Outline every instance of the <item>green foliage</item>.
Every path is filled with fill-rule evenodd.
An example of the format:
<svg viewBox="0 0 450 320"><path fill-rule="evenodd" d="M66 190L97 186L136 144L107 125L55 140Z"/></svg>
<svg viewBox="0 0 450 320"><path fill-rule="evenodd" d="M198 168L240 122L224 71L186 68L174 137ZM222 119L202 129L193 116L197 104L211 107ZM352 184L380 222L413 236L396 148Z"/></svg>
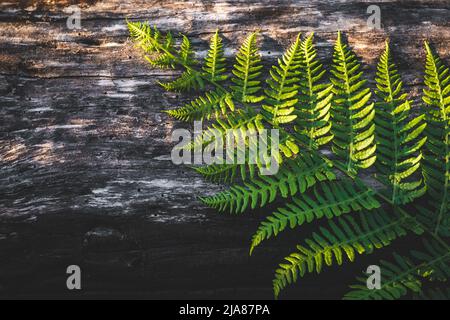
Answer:
<svg viewBox="0 0 450 320"><path fill-rule="evenodd" d="M255 103L260 102L263 98L263 96L259 94L261 90L261 82L259 79L262 67L261 60L257 43L257 33L252 33L247 37L236 56L236 62L232 71L234 76L231 80L235 85L231 86L232 89L237 100L244 103Z"/></svg>
<svg viewBox="0 0 450 320"><path fill-rule="evenodd" d="M284 259L288 262L280 265L280 268L276 270L275 278L273 282L275 296L277 297L279 293L286 285L296 281L298 277L302 277L307 273L320 273L325 265L330 266L335 262L340 266L346 257L349 261L354 261L356 254L371 254L375 249L379 249L388 245L397 238L406 235L408 230L413 230L416 232L421 232L420 228L408 217L396 217L381 210L377 210L367 214L361 213L357 219L349 215L338 218L336 222L329 220L329 228L320 227L318 233L313 233L311 238L307 238L304 245L297 245L297 251Z"/></svg>
<svg viewBox="0 0 450 320"><path fill-rule="evenodd" d="M450 150L449 146L450 122L450 79L449 68L445 66L438 56L434 54L428 43L425 41L426 54L425 83L427 87L424 91L423 100L427 107L425 110L426 120L428 125L426 131L428 139L425 146L424 155L423 170L427 186L428 194L431 199L429 204L434 212L436 212L434 222L434 232L450 237L450 215L449 211L450 195Z"/></svg>
<svg viewBox="0 0 450 320"><path fill-rule="evenodd" d="M269 117L274 126L287 123L293 121L297 116L293 114L295 109L295 105L298 103L297 94L299 70L301 61L300 35L299 33L295 41L285 53L282 58L278 60L278 65L274 65L270 71L270 76L267 80L268 89L265 90L266 97L265 102L262 106L263 109L270 114Z"/></svg>
<svg viewBox="0 0 450 320"><path fill-rule="evenodd" d="M212 81L220 82L224 81L229 77L225 74L226 68L225 69L226 60L224 54L223 48L222 39L219 35L219 31L217 29L216 32L210 41L210 48L205 59L205 64L202 69L207 73Z"/></svg>
<svg viewBox="0 0 450 320"><path fill-rule="evenodd" d="M386 42L386 47L378 62L376 81L378 90L374 91L381 102L376 102L376 132L378 145L376 166L378 170L379 179L388 187L386 194L394 204L405 204L424 194L425 188L422 178L413 175L418 171L422 157L420 150L426 140L422 133L426 126L423 115L410 119L410 101L406 100L407 94L402 91L403 84L393 61L388 42Z"/></svg>
<svg viewBox="0 0 450 320"><path fill-rule="evenodd" d="M323 66L317 58L317 53L313 41L314 34L313 33L301 43L300 50L300 76L301 80L299 83L301 93L298 97L299 103L297 123L295 130L303 134L307 137L307 144L309 147L325 145L333 139L331 132L330 112L333 95L332 91L333 87L330 83L320 83L325 73Z"/></svg>
<svg viewBox="0 0 450 320"><path fill-rule="evenodd" d="M343 41L340 31L334 48L333 61L333 67L330 71L333 75L330 79L334 86L333 91L335 95L332 107L332 112L333 122L332 131L334 135L332 151L343 161L345 170L355 173L360 168L364 169L370 167L376 161L374 137L375 128L374 119L375 115L374 104L370 102L372 94L370 88L366 87L367 80L362 79L363 73L356 56Z"/></svg>
<svg viewBox="0 0 450 320"><path fill-rule="evenodd" d="M330 219L352 211L369 210L380 207L380 204L374 196L375 192L362 184L355 184L351 180L327 183L323 183L313 189L310 194L302 194L293 198L291 202L285 207L281 208L263 222L256 233L253 237L250 252L265 239L270 238L272 234L275 236L285 229L288 224L292 229L305 223L310 223L315 220L324 217Z"/></svg>
<svg viewBox="0 0 450 320"><path fill-rule="evenodd" d="M268 71L264 72L258 45L257 33L252 33L245 39L236 56L236 61L231 71L227 71L223 45L218 30L213 34L202 66L196 59L189 38L183 36L178 46L170 33L164 34L146 23L129 23L130 35L146 56L152 67L182 69L181 77L162 86L171 91L191 90L202 91L191 103L166 113L182 121L209 120L208 127L187 146L185 150L212 150L224 140L227 149L233 149L231 138L239 138L244 143L237 146L238 154L223 161L192 168L212 182L231 184L227 190L201 199L206 204L221 211L240 213L250 209L268 210L269 204L284 203L274 212L269 212L252 237L250 253L263 242L290 228L301 228L308 224L315 229L310 237L298 232L301 244L276 270L273 285L275 297L288 285L311 273L320 273L328 266L340 266L360 256L388 246L395 240L405 235L424 239L424 250L415 249L407 256L394 254L394 262L381 261L382 285L381 290L368 290L362 277L345 299L393 299L412 293L419 298L448 296L448 291L433 288L436 282L446 281L449 274L449 245L446 237L450 236L449 206L449 143L450 77L448 68L425 42L427 58L425 76L424 105L419 106L422 113L418 115L407 96L388 43L377 65L375 98L355 54L338 33L331 68L325 68L319 60L312 34L303 39L298 35L284 53ZM246 151L257 148L257 142L251 139L251 133L260 133L268 129L277 129L280 137L279 151L271 155L281 168L274 175L264 175L261 170L268 164L251 158ZM275 142L270 135L265 142L270 148ZM361 171L374 165L370 171ZM426 279L427 291L422 284Z"/></svg>
<svg viewBox="0 0 450 320"><path fill-rule="evenodd" d="M288 161L274 176L267 176L261 175L252 179L248 182L245 182L243 186L239 185L232 186L228 191L222 192L210 197L202 198L202 201L209 206L217 209L221 211L229 210L230 212L241 213L245 211L250 205L253 210L258 206L262 207L269 203L271 203L280 195L284 198L305 192L305 190L314 185L317 181L334 180L336 175L329 169L329 165L320 158L315 158L309 155L298 156L295 160Z"/></svg>
<svg viewBox="0 0 450 320"><path fill-rule="evenodd" d="M447 281L450 276L450 253L447 246L443 245L436 241L425 242L425 251L412 251L409 257L404 257L394 253L394 262L382 261L379 264L382 271L383 280L381 284L381 289L375 290L368 289L366 284L367 278L362 277L357 279L361 284L350 286L353 290L346 295L344 299L361 300L366 300L397 299L405 295L410 291L420 294L422 291L422 285L425 280L436 278L442 281Z"/></svg>

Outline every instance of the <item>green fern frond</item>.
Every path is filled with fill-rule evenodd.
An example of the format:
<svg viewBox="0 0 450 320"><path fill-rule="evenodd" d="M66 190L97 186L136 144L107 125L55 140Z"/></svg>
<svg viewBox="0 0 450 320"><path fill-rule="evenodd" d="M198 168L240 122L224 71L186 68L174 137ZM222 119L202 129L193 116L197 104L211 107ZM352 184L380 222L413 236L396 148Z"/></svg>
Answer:
<svg viewBox="0 0 450 320"><path fill-rule="evenodd" d="M230 93L225 93L220 90L216 90L205 93L205 95L199 97L182 107L177 109L165 111L171 116L179 120L188 122L196 120L210 119L215 114L217 118L221 114L226 114L227 111L234 111L235 107Z"/></svg>
<svg viewBox="0 0 450 320"><path fill-rule="evenodd" d="M299 277L303 277L306 273L321 272L324 265L329 266L333 265L334 260L339 266L343 263L344 257L353 262L356 254L370 254L376 249L382 248L388 245L394 240L402 236L406 235L407 231L411 230L418 233L422 231L418 225L408 217L397 217L380 210L376 210L369 213L366 212L359 215L358 220L348 215L338 218L336 224L333 220L329 220L329 229L320 227L320 233L313 233L312 238L305 241L306 245L297 245L298 251L285 258L287 263L280 264L280 268L276 270L273 286L275 297L289 284L296 282Z"/></svg>
<svg viewBox="0 0 450 320"><path fill-rule="evenodd" d="M435 224L434 228L434 232L438 234L443 230L450 230L450 205L450 145L449 135L450 131L450 79L449 68L444 65L439 56L435 55L427 42L425 42L426 54L425 81L427 88L423 90L424 94L423 99L427 106L426 115L427 127L426 132L428 139L425 145L423 167L425 182L427 186L428 194L431 198L430 204L434 209ZM447 225L441 225L444 221Z"/></svg>
<svg viewBox="0 0 450 320"><path fill-rule="evenodd" d="M333 85L333 91L335 95L332 107L332 116L333 122L332 131L334 135L332 150L343 162L346 171L355 173L360 168L364 169L369 167L374 164L376 157L375 153L376 147L374 140L374 136L375 126L373 120L375 115L374 104L370 102L372 94L370 88L365 86L367 81L362 79L363 73L360 65L356 56L343 41L339 31L334 49L333 60L333 65L331 81Z"/></svg>
<svg viewBox="0 0 450 320"><path fill-rule="evenodd" d="M249 35L245 40L238 52L232 72L234 76L231 80L235 85L231 85L235 98L242 103L255 103L260 102L264 97L260 95L261 87L261 81L259 80L261 73L262 66L259 51L257 44L257 31Z"/></svg>
<svg viewBox="0 0 450 320"><path fill-rule="evenodd" d="M301 75L300 88L298 117L296 123L295 130L303 134L307 137L307 143L309 147L325 145L332 140L330 115L331 103L333 97L332 84L320 83L325 73L323 66L317 56L317 52L313 41L314 35L313 33L303 41L300 46L301 54Z"/></svg>
<svg viewBox="0 0 450 320"><path fill-rule="evenodd" d="M205 177L207 180L218 183L231 183L239 178L243 181L247 181L249 179L253 179L258 172L258 166L255 164L251 164L247 163L243 164L234 163L232 164L211 164L206 166L198 167L193 167L193 169Z"/></svg>
<svg viewBox="0 0 450 320"><path fill-rule="evenodd" d="M302 155L293 160L288 162L280 169L276 175L270 176L261 175L257 178L255 177L250 181L244 183L244 185L234 185L228 191L222 192L210 197L202 198L202 201L207 205L220 211L230 210L230 212L241 213L246 210L249 206L254 210L257 206L262 207L269 203L273 202L280 194L283 198L304 192L319 181L331 180L335 179L335 175L330 171L329 164L318 158L308 155Z"/></svg>
<svg viewBox="0 0 450 320"><path fill-rule="evenodd" d="M422 288L422 283L425 278L437 277L447 280L450 275L450 252L448 248L435 241L430 242L425 242L426 252L421 252L415 251L410 253L414 260L408 257L404 257L394 254L394 262L380 261L381 277L382 275L381 289L374 290L368 289L366 283L367 278L362 277L357 279L361 284L351 286L353 290L346 295L343 299L352 300L376 300L389 299L387 300L397 299L405 295L409 292L420 293Z"/></svg>
<svg viewBox="0 0 450 320"><path fill-rule="evenodd" d="M182 60L185 65L194 65L199 63L194 58L194 52L192 48L191 43L188 37L184 35L182 35L182 42L178 53Z"/></svg>
<svg viewBox="0 0 450 320"><path fill-rule="evenodd" d="M378 177L388 188L386 196L391 199L392 204L405 204L424 194L426 190L422 178L414 175L420 167L420 162L422 158L421 149L427 138L422 135L426 125L421 115L410 120L410 102L406 99L407 94L403 92L403 84L393 61L388 42L386 40L386 47L378 62L376 81L378 90L374 91L381 102L376 102L376 121L377 159L376 166L378 170Z"/></svg>
<svg viewBox="0 0 450 320"><path fill-rule="evenodd" d="M203 90L205 86L203 79L196 73L189 70L187 70L178 78L170 82L165 83L159 82L162 87L168 91L173 91L177 92L195 90L199 89Z"/></svg>
<svg viewBox="0 0 450 320"><path fill-rule="evenodd" d="M268 88L265 91L266 96L262 108L268 113L268 117L275 126L292 121L298 117L294 114L295 106L298 101L297 97L298 91L299 73L301 53L300 43L301 45L300 34L298 34L297 38L291 46L285 52L281 59L278 59L278 65L271 66L270 77L267 81Z"/></svg>
<svg viewBox="0 0 450 320"><path fill-rule="evenodd" d="M251 244L250 253L263 241L270 238L272 235L276 236L288 226L292 229L305 223L310 223L317 219L325 217L329 219L354 211L369 210L380 207L380 203L376 200L374 191L361 184L356 184L351 181L336 181L338 182L322 183L313 188L313 192L309 193L301 194L293 198L293 201L288 204L284 207L279 209L272 215L262 222L257 232L253 235Z"/></svg>
<svg viewBox="0 0 450 320"><path fill-rule="evenodd" d="M219 30L216 30L215 34L211 38L210 43L210 47L206 56L204 64L203 69L208 75L211 81L219 82L224 81L228 78L225 74L226 68L226 60L224 56L224 52L223 48L222 39L219 35Z"/></svg>

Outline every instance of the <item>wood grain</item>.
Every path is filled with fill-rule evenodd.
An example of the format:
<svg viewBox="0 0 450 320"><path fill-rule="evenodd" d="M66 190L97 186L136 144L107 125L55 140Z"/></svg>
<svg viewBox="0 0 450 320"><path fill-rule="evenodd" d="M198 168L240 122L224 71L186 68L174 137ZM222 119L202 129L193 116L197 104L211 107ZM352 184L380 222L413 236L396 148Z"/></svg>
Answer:
<svg viewBox="0 0 450 320"><path fill-rule="evenodd" d="M267 211L237 217L219 214L202 206L195 197L219 191L220 187L207 183L191 171L170 162L170 132L180 125L161 112L189 100L190 96L163 92L156 82L169 79L174 73L149 68L128 39L125 20L147 20L161 29L184 32L194 39L194 45L204 54L209 36L219 27L225 38L227 56L231 56L246 33L260 29L263 56L269 62L279 55L297 32L315 32L321 56L328 60L337 29L346 32L350 43L371 71L387 37L391 38L394 50L412 96L415 100L420 89L423 56L422 43L427 38L448 63L450 36L450 6L448 1L380 1L383 30L374 31L367 28L367 1L143 1L21 1L0 3L0 297L38 297L55 296L78 297L215 298L271 298L271 278L276 265L293 247L301 231L294 232L269 242L248 258L249 238ZM376 259L376 255L348 267L345 271L333 270L319 280L311 277L287 292L286 298L339 298L357 271ZM78 263L83 269L83 290L77 294L65 289L65 267ZM81 30L68 30L66 6L78 3L82 13Z"/></svg>

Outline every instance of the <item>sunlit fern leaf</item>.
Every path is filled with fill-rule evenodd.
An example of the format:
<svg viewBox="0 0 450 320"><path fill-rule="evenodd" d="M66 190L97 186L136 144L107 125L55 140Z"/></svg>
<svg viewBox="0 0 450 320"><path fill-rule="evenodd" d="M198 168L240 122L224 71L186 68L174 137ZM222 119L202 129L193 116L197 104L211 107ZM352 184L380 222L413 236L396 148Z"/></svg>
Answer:
<svg viewBox="0 0 450 320"><path fill-rule="evenodd" d="M434 209L435 224L434 229L434 233L440 233L440 229L449 229L450 212L449 208L450 200L450 142L449 138L450 130L450 75L449 68L444 65L439 56L434 53L427 42L425 42L426 54L425 83L427 87L424 91L423 99L427 106L426 111L426 115L427 127L426 132L428 139L425 145L423 167L425 182L427 186L428 194L431 198L430 204ZM443 222L448 224L442 228Z"/></svg>
<svg viewBox="0 0 450 320"><path fill-rule="evenodd" d="M350 286L353 290L346 294L344 299L351 300L391 300L400 298L411 292L416 293L420 293L422 289L422 283L424 279L428 278L435 273L448 278L450 275L450 252L448 248L435 241L426 243L426 251L411 253L412 257L405 257L394 254L394 262L382 261L379 264L382 276L381 289L374 290L367 287L367 277L361 277L357 279L360 284Z"/></svg>
<svg viewBox="0 0 450 320"><path fill-rule="evenodd" d="M198 63L199 62L194 59L194 52L192 48L191 43L188 37L184 35L182 35L182 40L180 48L178 53L181 58L183 63L186 65L194 65Z"/></svg>
<svg viewBox="0 0 450 320"><path fill-rule="evenodd" d="M294 113L297 102L298 86L300 72L299 70L300 66L301 50L300 46L301 42L299 34L293 44L285 52L281 59L278 59L278 65L273 65L270 71L270 77L266 80L268 87L265 91L266 96L262 108L268 113L268 117L275 126L293 121L297 117Z"/></svg>
<svg viewBox="0 0 450 320"><path fill-rule="evenodd" d="M235 162L228 164L212 164L204 166L198 167L193 167L195 171L196 171L205 177L207 180L218 183L230 183L234 182L238 179L245 181L249 179L253 179L258 172L258 168L256 164L248 164L250 163L240 164Z"/></svg>
<svg viewBox="0 0 450 320"><path fill-rule="evenodd" d="M424 194L426 190L422 177L415 174L419 169L422 157L421 148L427 139L421 134L426 126L422 115L411 119L410 112L410 102L406 99L407 94L403 92L403 84L393 61L388 42L386 40L386 47L378 62L376 81L378 90L374 90L380 101L375 104L376 115L375 119L377 142L377 159L376 166L378 170L377 176L388 188L386 195L395 204L405 204Z"/></svg>
<svg viewBox="0 0 450 320"><path fill-rule="evenodd" d="M213 116L219 116L220 114L224 114L228 111L234 111L234 105L230 93L225 93L221 90L217 90L213 91L209 91L202 96L200 96L181 108L165 111L171 116L179 120L188 122L196 120L210 119Z"/></svg>
<svg viewBox="0 0 450 320"><path fill-rule="evenodd" d="M382 248L388 245L394 240L406 234L409 229L415 232L421 232L420 227L408 217L397 217L391 213L387 213L379 209L369 212L361 213L357 219L348 214L335 220L328 220L329 228L320 227L318 233L313 233L312 238L306 239L305 244L296 246L298 251L285 258L286 263L282 263L276 271L273 286L275 297L278 297L280 291L288 285L297 281L299 277L303 277L307 273L320 273L324 266L331 266L335 261L339 266L343 263L345 258L353 262L357 254L370 254L376 249Z"/></svg>
<svg viewBox="0 0 450 320"><path fill-rule="evenodd" d="M203 79L196 73L194 73L189 70L187 70L178 78L170 82L165 83L159 82L162 87L168 91L173 91L177 92L195 90L201 89L203 90L205 86Z"/></svg>
<svg viewBox="0 0 450 320"><path fill-rule="evenodd" d="M235 85L231 85L235 98L239 101L245 103L253 103L260 102L264 97L260 95L261 87L261 81L259 80L261 73L262 66L259 51L257 44L257 32L250 34L245 40L238 52L236 58L236 62L234 65L232 72L234 76L231 80Z"/></svg>
<svg viewBox="0 0 450 320"><path fill-rule="evenodd" d="M175 63L174 58L170 52L174 50L174 42L172 34L169 31L164 37L156 27L151 27L148 23L134 22L128 22L128 26L131 37L137 45L146 53L152 56L145 56L145 58L153 67L164 68L175 68Z"/></svg>
<svg viewBox="0 0 450 320"><path fill-rule="evenodd" d="M224 52L223 48L222 39L219 35L219 30L216 30L215 34L211 38L210 43L210 47L206 56L204 64L203 69L208 75L212 81L219 82L226 80L228 78L225 74L226 70L226 60L224 56Z"/></svg>
<svg viewBox="0 0 450 320"><path fill-rule="evenodd" d="M317 52L313 43L314 35L313 33L301 42L300 46L301 56L301 75L300 88L298 117L296 123L295 130L303 134L307 137L307 143L310 148L327 144L334 137L331 133L330 108L333 96L331 84L323 83L321 81L325 73L323 66L317 56Z"/></svg>
<svg viewBox="0 0 450 320"><path fill-rule="evenodd" d="M221 211L229 210L230 212L241 213L249 207L253 209L257 207L262 207L272 202L280 196L284 198L295 195L300 192L304 192L319 181L332 180L336 178L330 169L329 164L318 158L308 155L303 155L285 163L278 173L272 176L268 176L260 175L240 185L234 185L229 190L222 192L210 197L202 198L202 201L209 206L217 209Z"/></svg>
<svg viewBox="0 0 450 320"><path fill-rule="evenodd" d="M354 211L369 210L380 207L380 203L376 200L374 191L361 184L356 184L352 181L335 181L337 182L322 183L314 187L313 191L295 196L292 201L284 207L280 208L261 223L256 233L253 235L250 249L250 253L263 241L270 238L272 236L276 236L288 226L292 228L303 225L325 217L329 219Z"/></svg>
<svg viewBox="0 0 450 320"><path fill-rule="evenodd" d="M343 162L344 169L350 172L355 172L360 168L367 168L374 164L376 157L375 153L376 147L374 140L375 125L373 120L375 115L374 104L370 102L371 96L371 92L370 88L366 87L366 80L362 79L363 73L360 65L356 56L343 41L340 31L334 49L332 75L330 79L333 85L334 97L332 107L332 118L333 122L332 131L334 135L332 150Z"/></svg>
<svg viewBox="0 0 450 320"><path fill-rule="evenodd" d="M414 298L416 300L450 300L450 288L446 287L448 288L435 288L427 290L422 290L415 295Z"/></svg>
<svg viewBox="0 0 450 320"><path fill-rule="evenodd" d="M150 53L159 52L159 43L161 35L157 28L152 29L152 27L146 21L145 23L139 22L128 22L127 24L131 38L135 41L138 46L142 48L145 52Z"/></svg>

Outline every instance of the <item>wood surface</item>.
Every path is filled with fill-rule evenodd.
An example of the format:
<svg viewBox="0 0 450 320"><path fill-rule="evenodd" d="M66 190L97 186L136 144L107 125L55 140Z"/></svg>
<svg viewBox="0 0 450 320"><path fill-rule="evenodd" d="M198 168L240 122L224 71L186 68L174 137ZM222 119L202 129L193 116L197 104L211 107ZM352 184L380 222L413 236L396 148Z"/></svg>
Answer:
<svg viewBox="0 0 450 320"><path fill-rule="evenodd" d="M206 182L198 175L183 166L175 166L170 160L172 130L181 125L161 112L190 100L190 95L163 92L156 82L171 79L176 72L151 69L128 39L125 19L149 21L161 29L187 33L202 56L207 48L207 40L218 27L225 38L226 55L231 57L247 32L259 29L263 57L268 63L278 56L298 32L307 33L314 31L321 56L328 62L337 30L343 31L371 75L388 36L408 88L418 107L424 56L422 43L427 38L448 64L450 49L450 1L231 1L118 1L9 1L0 2L0 297L166 298L222 298L272 299L271 282L276 264L293 250L298 239L310 232L307 227L266 242L249 258L248 251L250 237L270 209L238 216L220 214L203 206L195 197L219 191L221 187ZM307 277L284 294L282 298L340 298L356 274L380 258L378 254L360 260L341 269L334 268L319 277ZM66 290L66 267L72 264L81 265L83 278L81 292ZM370 30L367 26L367 6L377 3L381 9L382 30ZM72 3L81 6L81 30L69 30L66 24L69 13L64 10Z"/></svg>

